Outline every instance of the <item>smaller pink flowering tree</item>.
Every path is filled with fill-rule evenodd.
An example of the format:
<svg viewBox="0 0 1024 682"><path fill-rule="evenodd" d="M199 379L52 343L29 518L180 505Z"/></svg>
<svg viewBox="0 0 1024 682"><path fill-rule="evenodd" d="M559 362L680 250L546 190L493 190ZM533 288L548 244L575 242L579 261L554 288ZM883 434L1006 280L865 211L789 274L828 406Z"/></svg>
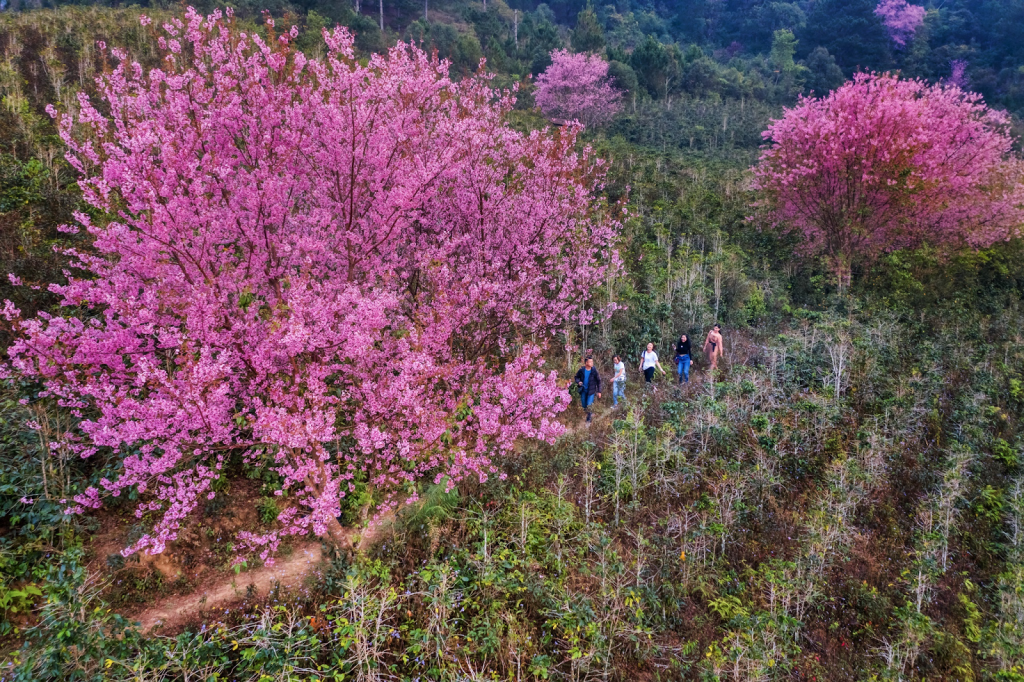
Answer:
<svg viewBox="0 0 1024 682"><path fill-rule="evenodd" d="M773 224L802 232L805 252L824 255L830 260L841 285L849 279L851 262L868 261L884 251L924 244L982 247L1019 235L1024 218L1023 164L1013 153L1007 115L988 108L977 94L967 93L952 85L931 85L919 80L904 80L892 75L861 74L825 98L804 98L762 133L767 142L754 169L755 185L762 197L758 203Z"/></svg>
<svg viewBox="0 0 1024 682"><path fill-rule="evenodd" d="M889 33L890 38L896 46L902 48L911 40L919 27L923 23L926 12L924 7L910 4L905 0L881 0L875 9L875 13L882 21Z"/></svg>
<svg viewBox="0 0 1024 682"><path fill-rule="evenodd" d="M611 84L608 74L609 64L598 56L586 53L574 54L562 49L551 52L552 63L537 79L535 98L538 105L548 118L570 121L575 120L589 128L607 123L621 108L622 93Z"/></svg>
<svg viewBox="0 0 1024 682"><path fill-rule="evenodd" d="M554 440L563 430L555 418L569 399L541 358L544 344L568 320L587 322L601 315L589 302L616 260L617 210L600 199L603 165L575 143L578 127L523 135L506 124L513 96L490 88L484 76L452 82L447 64L403 43L361 64L346 29L325 32L327 57L312 61L289 46L296 29L268 41L239 31L218 13L205 18L190 9L184 19L166 23L159 38L164 66L147 71L112 49L116 66L98 79L101 104L82 96L75 114L60 116L60 128L92 215L76 216L95 241L89 251L69 253L82 275L50 288L62 301L63 314L24 319L8 301L3 311L22 336L8 351L14 370L39 384L80 420L64 444L83 457L103 457L118 464L117 473L74 499L72 513L98 507L106 496L138 495L137 515L154 514L153 530L124 551L162 552L200 502L215 495L213 486L231 457L276 471L280 478L279 529L266 534L242 533L240 545L269 559L282 535L311 534L341 542L340 505L357 476L394 497L415 494L415 482L484 479L496 472L494 461L524 439Z"/></svg>
<svg viewBox="0 0 1024 682"><path fill-rule="evenodd" d="M966 89L969 84L969 78L966 72L968 65L967 59L953 59L949 61L950 71L950 76L945 80L948 84L953 85L962 89Z"/></svg>

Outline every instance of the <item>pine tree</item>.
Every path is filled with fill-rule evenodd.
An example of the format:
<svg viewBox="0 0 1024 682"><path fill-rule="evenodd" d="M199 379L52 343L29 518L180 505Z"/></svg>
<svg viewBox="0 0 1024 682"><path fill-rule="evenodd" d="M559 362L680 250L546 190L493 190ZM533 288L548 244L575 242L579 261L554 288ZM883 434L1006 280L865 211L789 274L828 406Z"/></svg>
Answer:
<svg viewBox="0 0 1024 682"><path fill-rule="evenodd" d="M601 53L606 45L603 30L593 9L589 7L578 14L576 27L571 34L571 44L575 52Z"/></svg>

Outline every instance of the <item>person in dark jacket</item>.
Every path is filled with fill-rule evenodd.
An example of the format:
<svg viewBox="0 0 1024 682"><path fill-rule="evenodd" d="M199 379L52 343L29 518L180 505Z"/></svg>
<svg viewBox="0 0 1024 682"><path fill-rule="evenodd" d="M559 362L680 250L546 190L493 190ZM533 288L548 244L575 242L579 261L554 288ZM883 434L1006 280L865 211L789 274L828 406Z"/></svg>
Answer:
<svg viewBox="0 0 1024 682"><path fill-rule="evenodd" d="M586 412L586 421L591 423L592 415L591 407L594 401L595 397L599 399L601 395L600 379L598 371L594 366L593 358L588 356L585 361L583 366L579 369L574 378L569 384L575 383L579 389L581 404Z"/></svg>
<svg viewBox="0 0 1024 682"><path fill-rule="evenodd" d="M689 382L689 373L691 362L691 342L686 334L682 334L676 346L675 353L675 360L677 368L678 382L680 384Z"/></svg>

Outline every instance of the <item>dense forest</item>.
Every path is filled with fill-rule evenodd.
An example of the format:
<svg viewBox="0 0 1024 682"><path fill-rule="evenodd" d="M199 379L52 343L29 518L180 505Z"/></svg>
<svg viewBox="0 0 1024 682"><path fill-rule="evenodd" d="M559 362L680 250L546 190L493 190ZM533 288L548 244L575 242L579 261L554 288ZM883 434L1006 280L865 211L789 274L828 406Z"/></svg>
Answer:
<svg viewBox="0 0 1024 682"><path fill-rule="evenodd" d="M0 336L5 351L0 395L0 677L11 680L1024 680L1024 242L1021 239L1020 174L983 179L955 197L936 170L933 189L908 189L899 230L833 247L822 226L802 225L793 199L819 191L765 151L845 102L866 118L902 93L934 148L960 136L955 112L964 111L964 138L994 140L954 175L966 178L985 160L1016 169L1024 113L1024 4L1011 0L930 2L916 7L899 0L350 0L193 3L199 14L232 10L223 20L237 46L266 43L291 69L273 87L287 87L289 77L317 94L267 97L262 108L221 99L217 87L178 100L118 69L125 59L138 61L139 73L179 67L182 5L0 0ZM417 209L415 242L385 237L364 250L373 255L361 274L382 284L358 292L325 276L308 291L327 292L359 313L332 311L330 346L349 353L331 364L305 349L260 378L239 385L237 375L260 370L256 352L228 371L178 337L147 370L131 351L106 354L129 324L135 330L177 305L186 287L155 274L177 258L111 228L149 219L175 202L138 189L140 177L188 177L223 144L246 161L211 173L227 184L182 195L198 217L190 233L223 226L216 207L275 184L282 226L293 213L344 215L346 203L326 191L314 209L291 193L317 184L308 159L343 127L328 104L374 111L364 122L367 137L378 127L424 146L387 158L369 153L358 173L368 206L429 169L450 184ZM255 273L241 274L246 248L216 233L207 279L234 278L229 313L245 319L242 347L281 332L281 347L297 344L293 319L320 320L323 303L272 303ZM204 413L167 415L116 382L176 365L222 373L236 392L219 405L231 446L205 439ZM263 406L337 412L337 432L286 462L270 427L257 434ZM597 70L602 96L584 130L551 113L545 93L559 67ZM442 244L429 219L458 223L465 177L506 198L491 235ZM220 106L240 127L224 138L190 138L193 106ZM580 405L579 387L568 388L586 356L594 357L604 388L592 420ZM484 413L534 382L527 416L507 421ZM293 504L334 494L328 521L296 519ZM303 467L354 462L331 494ZM119 166L118 136L138 125L140 147L155 149ZM688 383L677 382L673 349L681 333L693 342ZM259 139L252 131L278 107L309 106ZM643 347L653 342L667 373L645 386ZM402 373L429 366L431 392L407 392ZM625 365L625 403L612 406L613 356ZM302 151L260 176L260 150ZM182 149L176 158L152 140L181 130ZM827 126L808 131L807 160L829 139ZM724 328L721 359L704 342L715 323ZM353 262L353 246L303 227ZM337 159L317 157L315 170L349 173ZM517 251L497 277L488 266L493 255ZM301 64L339 62L303 82ZM280 128L295 134L288 144L258 145ZM166 470L153 463L173 448L185 454ZM446 313L417 319L415 309L428 300ZM426 266L384 268L427 251ZM1004 190L1002 222L994 220L992 193ZM878 145L842 138L851 156ZM330 30L343 26L354 42L332 44ZM879 123L879 138L899 138L902 128ZM844 227L875 205L856 204ZM304 367L324 363L298 390ZM913 108L934 99L942 116ZM367 83L395 88L378 100ZM212 338L220 322L199 325Z"/></svg>
<svg viewBox="0 0 1024 682"><path fill-rule="evenodd" d="M950 77L956 63L964 64L963 78L989 102L1014 111L1021 110L1024 8L1011 0L952 1L926 6L921 25L904 43L893 42L870 0L787 2L733 1L667 2L556 0L545 4L521 0L473 3L462 0L358 0L354 2L233 4L240 17L257 18L265 11L294 20L315 33L322 25L339 23L354 29L365 52L378 50L397 39L422 41L453 61L454 69L474 71L481 56L487 58L490 69L519 78L540 73L548 63L550 51L565 44L581 50L606 50L608 58L630 68L640 82L635 86L627 69L618 75L624 85L656 100L682 96L745 97L784 103L801 91L827 92L841 82L838 68L847 78L858 70L900 70L905 76L935 80ZM62 6L98 7L105 3L55 3L51 0L9 0L8 9ZM139 3L142 8L175 9L175 4ZM205 13L221 5L196 2L195 8ZM793 34L780 39L779 30Z"/></svg>

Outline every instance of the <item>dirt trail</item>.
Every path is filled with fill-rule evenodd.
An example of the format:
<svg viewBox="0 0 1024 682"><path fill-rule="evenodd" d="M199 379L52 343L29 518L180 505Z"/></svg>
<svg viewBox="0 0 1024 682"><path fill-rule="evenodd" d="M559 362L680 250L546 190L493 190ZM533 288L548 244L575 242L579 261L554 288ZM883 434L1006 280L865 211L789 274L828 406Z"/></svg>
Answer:
<svg viewBox="0 0 1024 682"><path fill-rule="evenodd" d="M236 574L227 574L222 581L208 585L203 589L188 595L168 597L135 616L133 620L141 621L142 631L147 632L160 625L165 630L172 630L184 625L203 612L218 610L248 597L265 596L278 583L283 588L300 588L305 577L317 573L323 558L320 543L309 543L295 547L293 553L286 558L278 558L273 566L265 566Z"/></svg>
<svg viewBox="0 0 1024 682"><path fill-rule="evenodd" d="M273 566L265 566L236 574L226 574L220 579L189 595L167 597L131 618L141 622L143 631L148 632L159 625L164 632L173 632L201 618L203 614L219 610L248 598L265 596L277 585L289 589L300 589L306 577L318 575L322 569L323 555L320 542L309 542L295 547L289 557L279 557ZM676 390L695 391L705 380L706 370L691 370L690 385L681 387L676 384L675 368L674 364L666 368L668 375L660 385L661 400L669 396ZM347 529L349 544L357 550L372 544L382 528L394 519L393 512L386 515L368 529ZM622 410L614 410L610 405L594 410L595 422L605 423L622 414ZM646 388L642 380L630 384L632 397L638 397ZM581 411L578 423L568 425L572 432L586 427Z"/></svg>
<svg viewBox="0 0 1024 682"><path fill-rule="evenodd" d="M190 594L166 597L129 619L140 622L142 632L149 632L159 626L163 632L174 632L214 611L221 611L246 599L264 597L277 586L292 590L300 589L307 578L321 576L324 557L321 542L308 542L294 546L288 557L277 557L273 566L263 566L236 574L232 572ZM393 514L387 514L371 527L362 529L346 529L348 540L347 545L357 550L365 548L374 541L383 527L393 518Z"/></svg>
<svg viewBox="0 0 1024 682"><path fill-rule="evenodd" d="M691 368L689 383L677 384L676 366L673 362L670 368L666 366L666 376L661 378L653 395L656 404L676 396L681 392L692 393L700 390L706 379L707 369L698 370ZM601 404L593 409L593 423L604 423L623 418L631 402L642 400L650 391L642 377L637 381L627 382L627 391L624 405L617 408L612 406L609 398L602 398ZM574 421L566 425L572 433L588 428L582 408ZM573 406L579 409L579 399L573 399Z"/></svg>
<svg viewBox="0 0 1024 682"><path fill-rule="evenodd" d="M706 359L702 358L699 368L696 363L691 365L688 383L679 384L675 361L670 360L663 365L667 375L659 376L653 396L655 405L674 398L680 394L691 395L704 389L704 385L708 380L710 371ZM742 332L733 332L725 347L728 354L720 363L716 380L731 373L734 369L746 364L756 351L750 338ZM593 409L593 424L605 424L623 417L628 407L615 408L610 404L611 388L610 384L605 390L607 397L602 398L600 405ZM637 379L631 373L627 381L626 406L630 405L632 400L642 400L649 390L641 374ZM578 399L574 399L572 405L576 408L573 419L566 424L569 431L575 433L590 428L586 422Z"/></svg>

